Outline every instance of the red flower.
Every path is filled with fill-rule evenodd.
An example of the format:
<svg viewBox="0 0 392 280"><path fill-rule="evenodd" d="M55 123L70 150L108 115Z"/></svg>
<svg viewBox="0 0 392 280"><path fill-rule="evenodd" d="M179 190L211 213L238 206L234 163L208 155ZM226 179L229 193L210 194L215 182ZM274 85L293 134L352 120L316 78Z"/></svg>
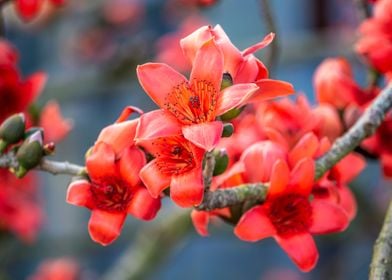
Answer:
<svg viewBox="0 0 392 280"><path fill-rule="evenodd" d="M156 158L143 167L140 173L140 177L153 197L159 197L162 191L170 186L170 197L175 203L182 207L191 207L200 204L203 198L204 189L202 171L202 162L205 151L199 148L188 141L182 136L173 136L169 137L161 137L145 141L138 141L138 144L142 146Z"/></svg>
<svg viewBox="0 0 392 280"><path fill-rule="evenodd" d="M18 55L15 49L6 41L0 40L0 108L0 123L4 121L9 116L13 114L26 111L28 107L38 96L42 90L46 80L46 76L43 72L38 72L32 75L25 80L22 80L21 76L17 68L16 64L18 61Z"/></svg>
<svg viewBox="0 0 392 280"><path fill-rule="evenodd" d="M197 53L193 66L189 81L182 75L167 65L160 63L148 63L137 67L137 73L139 81L146 92L162 110L160 119L151 119L157 123L149 126L160 127L160 132L142 131L145 126L141 124L139 138L143 138L145 134L153 133L157 136L169 136L174 131L182 130L184 137L199 147L209 151L217 145L222 133L223 122L214 120L220 115L234 108L244 105L257 89L256 85L251 83L245 84L237 84L220 91L223 71L223 58L222 53L214 41L210 40L205 43ZM154 112L143 115L142 120L148 115Z"/></svg>
<svg viewBox="0 0 392 280"><path fill-rule="evenodd" d="M349 62L343 58L328 58L321 63L316 70L314 76L314 86L317 99L321 103L327 103L333 105L336 109L341 109L352 103L359 103L356 101L365 96L360 87L355 83ZM361 101L363 104L365 101Z"/></svg>
<svg viewBox="0 0 392 280"><path fill-rule="evenodd" d="M46 104L41 113L40 117L39 126L44 129L45 141L50 142L58 142L65 138L72 128L72 122L69 120L63 118L61 114L59 104L55 101L51 101Z"/></svg>
<svg viewBox="0 0 392 280"><path fill-rule="evenodd" d="M145 164L146 160L143 152L135 146L133 141L135 134L138 120L124 121L134 109L127 108L119 118L116 123L105 128L101 132L91 152L87 157L86 164L87 169L91 182L84 180L79 180L74 182L69 186L67 196L67 202L79 206L84 206L92 210L92 214L89 223L89 232L92 239L97 242L103 245L107 245L114 241L119 235L126 217L128 213L140 219L147 220L154 218L161 205L160 198L152 198L140 181L138 174L141 169Z"/></svg>
<svg viewBox="0 0 392 280"><path fill-rule="evenodd" d="M81 279L80 272L80 267L76 261L68 258L60 258L54 259L46 260L40 264L36 272L32 275L27 278L29 280L76 280Z"/></svg>
<svg viewBox="0 0 392 280"><path fill-rule="evenodd" d="M194 63L197 52L206 41L213 39L218 46L222 49L224 61L223 71L229 73L233 79L234 84L241 83L251 83L255 82L259 88L256 94L251 97L251 102L261 101L279 96L284 96L294 92L293 86L289 83L283 81L268 79L268 71L262 62L255 57L253 53L269 45L272 41L274 37L273 33L268 34L262 41L248 48L241 52L234 46L220 25L216 25L213 29L211 26L203 26L188 36L181 40L181 45L184 53L192 63Z"/></svg>
<svg viewBox="0 0 392 280"><path fill-rule="evenodd" d="M314 174L314 161L308 158L305 158L298 162L294 168L290 171L287 163L283 160L279 160L274 164L271 177L270 186L266 201L262 204L251 209L242 216L234 231L237 236L242 240L254 242L269 237L273 237L283 249L298 266L303 271L309 271L314 268L318 258L318 252L311 234L321 234L342 231L348 226L348 217L343 209L333 204L324 201L314 200L309 202L309 196L312 190Z"/></svg>
<svg viewBox="0 0 392 280"><path fill-rule="evenodd" d="M388 0L380 0L375 3L374 8L374 13L373 17L366 20L362 23L359 29L362 36L356 45L356 50L368 60L372 66L382 73L392 71L392 12L391 14L392 6L392 1Z"/></svg>
<svg viewBox="0 0 392 280"><path fill-rule="evenodd" d="M21 18L25 21L29 21L35 18L39 13L42 9L44 2L44 0L15 0L15 8ZM59 6L64 4L65 0L50 0L51 3L55 5Z"/></svg>
<svg viewBox="0 0 392 280"><path fill-rule="evenodd" d="M42 223L43 217L43 212L38 198L37 185L37 179L34 174L29 174L22 179L18 179L6 169L0 169L0 228L12 232L25 242L33 242L36 238L39 229Z"/></svg>

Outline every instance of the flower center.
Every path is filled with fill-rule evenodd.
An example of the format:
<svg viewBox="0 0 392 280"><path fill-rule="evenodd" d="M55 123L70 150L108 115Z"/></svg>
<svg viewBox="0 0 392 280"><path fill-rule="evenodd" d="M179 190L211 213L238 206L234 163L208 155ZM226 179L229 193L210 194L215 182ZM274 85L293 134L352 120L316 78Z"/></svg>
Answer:
<svg viewBox="0 0 392 280"><path fill-rule="evenodd" d="M91 190L95 201L98 208L104 210L118 212L126 211L128 207L132 194L130 189L128 185L124 182L120 180L114 179L116 180L109 180L105 182L97 184L93 182Z"/></svg>
<svg viewBox="0 0 392 280"><path fill-rule="evenodd" d="M206 122L214 120L217 102L217 92L213 85L209 82L204 80L195 80L190 87L187 82L182 83L174 88L171 93L167 96L164 104L164 108L176 116L183 124L190 124Z"/></svg>
<svg viewBox="0 0 392 280"><path fill-rule="evenodd" d="M195 159L191 145L184 137L180 136L173 136L171 137L159 138L154 141L152 145L157 145L160 152L153 155L156 157L156 163L160 171L165 174L170 175L175 175L182 174L194 168L196 164Z"/></svg>
<svg viewBox="0 0 392 280"><path fill-rule="evenodd" d="M307 231L311 224L311 218L312 210L309 201L305 197L298 195L294 194L290 194L275 198L271 204L269 208L269 216L272 222L277 230L278 234L283 235L290 235Z"/></svg>

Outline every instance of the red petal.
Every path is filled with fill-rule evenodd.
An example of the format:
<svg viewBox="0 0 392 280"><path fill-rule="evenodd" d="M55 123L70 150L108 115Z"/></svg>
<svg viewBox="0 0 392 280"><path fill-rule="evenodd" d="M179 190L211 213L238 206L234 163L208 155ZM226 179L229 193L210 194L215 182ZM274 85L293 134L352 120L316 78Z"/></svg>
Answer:
<svg viewBox="0 0 392 280"><path fill-rule="evenodd" d="M161 206L161 198L153 198L150 194L146 188L140 187L134 192L133 197L129 205L128 209L128 213L134 216L139 219L146 220L150 220L154 218L158 212Z"/></svg>
<svg viewBox="0 0 392 280"><path fill-rule="evenodd" d="M102 142L106 143L113 149L116 156L119 156L123 151L129 147L134 145L134 141L136 130L138 124L138 120L125 121L119 123L115 123L104 128L99 135L96 141L97 143Z"/></svg>
<svg viewBox="0 0 392 280"><path fill-rule="evenodd" d="M186 78L168 65L161 63L146 63L137 67L137 74L139 81L141 85L145 91L150 97L159 107L163 108L166 101L167 96L172 92L175 87L184 83L188 83Z"/></svg>
<svg viewBox="0 0 392 280"><path fill-rule="evenodd" d="M164 110L156 110L148 113L144 114L140 117L139 124L137 128L136 134L135 138L137 142L140 140L145 140L168 136L177 135L182 135L181 125L173 115Z"/></svg>
<svg viewBox="0 0 392 280"><path fill-rule="evenodd" d="M71 204L73 205L86 207L91 209L94 205L94 202L93 197L91 191L91 184L86 180L78 180L72 182L67 189L66 202Z"/></svg>
<svg viewBox="0 0 392 280"><path fill-rule="evenodd" d="M185 138L197 146L207 151L209 151L215 148L221 138L222 133L223 129L223 123L219 121L212 121L214 122L209 122L184 126L182 129Z"/></svg>
<svg viewBox="0 0 392 280"><path fill-rule="evenodd" d="M383 170L384 175L387 177L392 177L392 156L391 154L383 153L381 156L381 162Z"/></svg>
<svg viewBox="0 0 392 280"><path fill-rule="evenodd" d="M311 192L314 180L315 165L314 160L309 158L305 158L299 161L291 172L290 187L290 192L297 193L306 196L308 196Z"/></svg>
<svg viewBox="0 0 392 280"><path fill-rule="evenodd" d="M15 7L18 13L22 18L23 20L28 21L33 19L38 14L43 3L43 1L41 0L16 0L15 3Z"/></svg>
<svg viewBox="0 0 392 280"><path fill-rule="evenodd" d="M273 196L278 196L283 193L284 193L289 182L290 175L290 171L288 166L286 162L280 159L276 161L273 167L270 183L270 187L268 191L268 198L275 197Z"/></svg>
<svg viewBox="0 0 392 280"><path fill-rule="evenodd" d="M118 123L126 121L129 117L131 115L136 112L137 113L141 115L144 113L140 108L132 106L129 106L125 107L116 121L116 123Z"/></svg>
<svg viewBox="0 0 392 280"><path fill-rule="evenodd" d="M177 175L173 175L170 186L170 195L173 201L178 205L182 207L192 207L201 203L203 198L204 190L202 172L201 168L196 168L192 170L183 174Z"/></svg>
<svg viewBox="0 0 392 280"><path fill-rule="evenodd" d="M171 179L171 176L168 176L160 172L159 169L155 163L155 160L153 160L150 162L142 168L139 174L140 178L143 182L147 188L153 198L156 198L160 196L161 192L165 189L169 187Z"/></svg>
<svg viewBox="0 0 392 280"><path fill-rule="evenodd" d="M293 166L302 159L307 157L309 158L313 158L318 150L319 144L318 138L315 136L313 132L309 132L302 137L292 149L289 153L288 157L289 163L292 167Z"/></svg>
<svg viewBox="0 0 392 280"><path fill-rule="evenodd" d="M322 234L342 231L346 229L349 223L348 217L345 211L340 207L331 203L315 199L311 202L312 208L312 224L309 230L311 233L318 234Z"/></svg>
<svg viewBox="0 0 392 280"><path fill-rule="evenodd" d="M254 242L265 238L270 237L276 234L276 230L270 220L264 207L262 206L256 206L251 209L244 214L234 229L235 235L242 240L247 241Z"/></svg>
<svg viewBox="0 0 392 280"><path fill-rule="evenodd" d="M24 85L25 93L27 97L28 95L29 104L35 101L37 98L41 93L42 92L45 85L46 84L47 76L44 72L38 72L34 74L30 76L29 76Z"/></svg>
<svg viewBox="0 0 392 280"><path fill-rule="evenodd" d="M111 147L105 143L101 142L95 145L91 154L87 157L86 161L86 165L89 176L93 179L98 179L104 177L115 177L118 175L117 173L115 161L115 153Z"/></svg>
<svg viewBox="0 0 392 280"><path fill-rule="evenodd" d="M350 221L356 216L357 210L357 204L354 196L351 190L347 186L343 185L342 185L338 187L337 187L339 198L339 206L343 207L343 208L346 212Z"/></svg>
<svg viewBox="0 0 392 280"><path fill-rule="evenodd" d="M269 45L273 40L275 36L275 34L271 32L272 33L270 33L264 37L262 41L254 45L249 47L242 52L242 55L245 56L252 54L257 51Z"/></svg>
<svg viewBox="0 0 392 280"><path fill-rule="evenodd" d="M208 226L210 218L210 213L206 211L202 211L192 210L191 215L192 222L197 232L202 236L208 236L209 234L208 230Z"/></svg>
<svg viewBox="0 0 392 280"><path fill-rule="evenodd" d="M256 81L256 84L259 88L256 94L253 95L249 102L259 102L271 99L278 97L286 96L295 92L295 90L292 84L283 81L270 79L261 79L263 80Z"/></svg>
<svg viewBox="0 0 392 280"><path fill-rule="evenodd" d="M190 83L194 83L198 81L206 81L211 83L216 91L220 91L221 84L223 72L223 55L219 47L218 47L213 39L210 39L202 45L196 54L195 61L194 59L192 70L190 77Z"/></svg>
<svg viewBox="0 0 392 280"><path fill-rule="evenodd" d="M237 84L229 87L222 91L219 97L218 101L218 105L216 114L219 115L223 114L228 111L234 108L240 107L246 104L248 101L258 89L256 85L252 83L245 84Z"/></svg>
<svg viewBox="0 0 392 280"><path fill-rule="evenodd" d="M124 151L118 163L119 168L121 176L128 184L130 186L136 186L140 182L139 173L140 171L146 163L146 159L144 153L139 149L135 147L131 147Z"/></svg>
<svg viewBox="0 0 392 280"><path fill-rule="evenodd" d="M366 164L366 162L364 158L360 155L355 153L350 153L345 157L341 160L333 167L332 172L334 179L341 183L347 183L351 181L357 176L359 175L361 171L365 168Z"/></svg>
<svg viewBox="0 0 392 280"><path fill-rule="evenodd" d="M118 213L109 212L102 210L94 209L90 218L88 226L90 236L92 240L104 246L108 245L114 241L119 236L126 217L126 213L122 212Z"/></svg>
<svg viewBox="0 0 392 280"><path fill-rule="evenodd" d="M300 269L301 271L306 272L312 270L315 266L317 262L318 258L318 253L317 248L314 241L312 237L309 233L303 233L287 237L279 236L275 236L275 238L278 243Z"/></svg>

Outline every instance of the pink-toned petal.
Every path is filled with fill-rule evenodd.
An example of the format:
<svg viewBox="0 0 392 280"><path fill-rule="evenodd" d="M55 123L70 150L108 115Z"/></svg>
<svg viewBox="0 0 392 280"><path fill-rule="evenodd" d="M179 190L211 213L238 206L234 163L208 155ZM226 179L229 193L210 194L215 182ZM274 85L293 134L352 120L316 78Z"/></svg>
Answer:
<svg viewBox="0 0 392 280"><path fill-rule="evenodd" d="M256 206L251 209L244 214L243 215L238 223L234 229L235 235L242 240L252 242L258 241L265 238L270 237L276 234L276 230L268 217L266 209L262 206Z"/></svg>
<svg viewBox="0 0 392 280"><path fill-rule="evenodd" d="M257 85L251 83L246 84L236 84L227 88L221 92L221 94L218 100L218 105L216 114L221 115L230 110L245 105L252 96L258 89Z"/></svg>
<svg viewBox="0 0 392 280"><path fill-rule="evenodd" d="M295 90L292 84L290 83L278 80L268 79L262 79L255 82L256 84L259 88L256 94L253 95L249 101L251 103L259 102L275 98L289 95L294 93L296 91Z"/></svg>
<svg viewBox="0 0 392 280"><path fill-rule="evenodd" d="M71 204L73 205L86 207L91 209L95 205L91 190L91 184L86 180L78 180L72 182L67 189L66 202Z"/></svg>
<svg viewBox="0 0 392 280"><path fill-rule="evenodd" d="M126 217L126 213L122 212L109 212L102 210L98 209L94 209L91 215L88 226L89 233L92 240L104 246L106 246L113 242L119 236Z"/></svg>
<svg viewBox="0 0 392 280"><path fill-rule="evenodd" d="M276 144L271 141L262 141L252 145L245 150L241 156L240 161L243 162L245 169L244 174L245 172L246 181L251 183L262 182L266 182L270 181L271 176L271 172L274 164L278 159L284 159L285 155L284 151L280 146Z"/></svg>
<svg viewBox="0 0 392 280"><path fill-rule="evenodd" d="M155 110L142 115L140 118L136 133L135 139L137 143L141 140L147 140L162 137L176 135L182 135L181 125L175 117L170 113L164 110Z"/></svg>
<svg viewBox="0 0 392 280"><path fill-rule="evenodd" d="M300 234L296 234L291 236L286 237L280 236L275 236L275 239L277 242L293 261L297 265L301 271L306 272L312 270L315 266L317 262L318 258L318 251L316 245L312 236L308 233L304 233Z"/></svg>
<svg viewBox="0 0 392 280"><path fill-rule="evenodd" d="M172 92L175 87L184 83L187 83L187 79L181 74L169 66L165 64L161 63L146 63L137 67L137 74L139 81L141 85L145 91L150 97L159 107L163 108L166 101L167 96Z"/></svg>
<svg viewBox="0 0 392 280"><path fill-rule="evenodd" d="M173 175L170 186L170 196L173 201L178 205L182 207L192 207L197 205L201 203L203 198L204 190L202 172L202 168L196 168L192 170L183 174L177 175Z"/></svg>
<svg viewBox="0 0 392 280"><path fill-rule="evenodd" d="M161 198L153 198L150 194L147 189L143 187L139 187L134 193L131 201L128 207L128 213L139 219L146 220L146 221L154 219L160 209L161 205Z"/></svg>
<svg viewBox="0 0 392 280"><path fill-rule="evenodd" d="M210 213L206 211L202 211L192 210L191 215L191 219L195 229L199 235L204 236L204 237L209 235L208 228L208 226L210 218Z"/></svg>
<svg viewBox="0 0 392 280"><path fill-rule="evenodd" d="M160 172L159 168L156 164L156 160L153 160L150 162L142 168L139 174L140 178L150 193L153 198L158 198L163 190L169 187L171 179L171 176L169 176Z"/></svg>
<svg viewBox="0 0 392 280"><path fill-rule="evenodd" d="M276 196L278 196L285 192L287 186L289 182L290 176L290 172L289 168L287 164L284 160L278 159L275 163L273 167L272 172L270 183L270 187L268 191L268 198L272 198Z"/></svg>
<svg viewBox="0 0 392 280"><path fill-rule="evenodd" d="M116 121L116 123L118 123L126 121L129 117L131 115L134 113L137 113L141 115L144 113L140 108L133 106L129 106L125 107Z"/></svg>
<svg viewBox="0 0 392 280"><path fill-rule="evenodd" d="M221 137L223 129L223 123L219 121L212 121L214 122L209 122L185 126L181 129L185 138L197 146L207 151L209 151L216 147Z"/></svg>
<svg viewBox="0 0 392 280"><path fill-rule="evenodd" d="M193 63L192 71L190 77L190 83L192 84L198 81L205 81L210 82L216 91L220 90L223 72L223 55L219 47L212 38L201 46L196 55L195 59Z"/></svg>
<svg viewBox="0 0 392 280"><path fill-rule="evenodd" d="M263 40L256 44L249 47L243 51L242 50L242 55L245 56L252 54L257 51L269 45L273 40L275 36L275 34L271 32L263 38Z"/></svg>
<svg viewBox="0 0 392 280"><path fill-rule="evenodd" d="M140 171L146 163L145 153L139 149L135 147L130 147L124 151L118 163L120 174L123 180L128 183L129 186L136 186L140 182L139 173Z"/></svg>
<svg viewBox="0 0 392 280"><path fill-rule="evenodd" d="M290 192L297 193L306 196L310 194L313 186L315 169L315 165L314 160L309 158L305 158L299 161L291 172L290 187Z"/></svg>
<svg viewBox="0 0 392 280"><path fill-rule="evenodd" d="M271 127L267 127L265 128L264 129L264 133L266 134L267 138L274 142L278 143L280 145L286 150L290 149L289 148L289 144L285 137L277 130Z"/></svg>
<svg viewBox="0 0 392 280"><path fill-rule="evenodd" d="M136 130L138 124L138 120L136 119L134 120L121 122L119 123L115 123L104 128L100 133L98 137L96 142L103 142L111 146L117 157L121 153L127 148L134 145L134 141Z"/></svg>
<svg viewBox="0 0 392 280"><path fill-rule="evenodd" d="M24 84L24 88L26 92L26 96L29 101L28 104L33 103L42 92L46 83L47 79L47 75L43 72L37 72L28 77L28 78Z"/></svg>
<svg viewBox="0 0 392 280"><path fill-rule="evenodd" d="M340 232L346 229L349 223L349 219L347 214L345 210L341 207L326 201L316 199L311 202L312 210L312 224L309 231L314 234L322 234L336 232Z"/></svg>
<svg viewBox="0 0 392 280"><path fill-rule="evenodd" d="M314 158L319 146L319 141L317 137L315 136L313 132L308 132L310 133L305 134L297 143L291 151L289 152L288 157L289 164L293 167L298 162L302 159L307 157L310 158Z"/></svg>
<svg viewBox="0 0 392 280"><path fill-rule="evenodd" d="M338 187L337 188L339 199L339 206L340 206L345 210L350 221L355 218L357 211L357 203L354 195L348 186L344 185L342 185Z"/></svg>
<svg viewBox="0 0 392 280"><path fill-rule="evenodd" d="M183 38L180 40L180 44L184 54L188 59L192 64L196 56L196 54L202 44L207 41L213 38L212 30L212 26L205 25L196 30L187 36Z"/></svg>
<svg viewBox="0 0 392 280"><path fill-rule="evenodd" d="M104 177L117 177L117 171L115 161L116 160L114 151L111 146L103 142L99 142L94 146L92 151L90 155L86 158L86 167L90 178L94 179L98 179Z"/></svg>

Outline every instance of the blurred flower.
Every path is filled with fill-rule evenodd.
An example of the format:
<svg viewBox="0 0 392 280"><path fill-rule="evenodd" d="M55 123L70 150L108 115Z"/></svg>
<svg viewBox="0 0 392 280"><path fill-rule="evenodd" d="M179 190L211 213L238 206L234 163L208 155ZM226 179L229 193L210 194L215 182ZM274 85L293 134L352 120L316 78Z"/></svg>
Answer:
<svg viewBox="0 0 392 280"><path fill-rule="evenodd" d="M162 108L161 120L157 120L169 130L176 130L176 127L180 128L185 138L201 148L209 151L217 145L221 136L224 124L220 121L215 121L216 117L234 108L244 105L251 97L257 89L256 84L239 84L229 87L222 91L220 91L223 72L223 58L220 50L213 40L210 40L205 43L197 53L190 77L189 81L182 75L172 68L165 64L159 63L148 63L137 67L137 73L139 81L143 88L156 104ZM162 136L170 135L165 130L161 129Z"/></svg>
<svg viewBox="0 0 392 280"><path fill-rule="evenodd" d="M84 180L78 180L71 183L68 189L67 196L67 202L74 205L87 207L92 211L88 227L91 238L102 245L107 245L111 243L119 236L127 214L130 214L140 219L147 220L153 219L160 208L161 203L159 198L152 198L142 184L138 175L141 168L145 165L146 161L144 153L136 147L133 140L135 135L138 119L129 121L125 119L136 109L127 107L116 123L103 129L90 153L88 153L86 161L86 166L91 182Z"/></svg>
<svg viewBox="0 0 392 280"><path fill-rule="evenodd" d="M72 122L69 120L62 117L58 103L55 101L51 101L46 104L41 113L40 116L39 126L43 128L44 132L45 142L58 142L65 138L72 128Z"/></svg>
<svg viewBox="0 0 392 280"><path fill-rule="evenodd" d="M0 48L1 52L0 57L0 123L12 114L26 111L29 105L35 101L35 100L41 92L46 81L46 76L43 72L38 72L30 76L25 80L23 80L17 68L18 55L15 49L6 41L0 39Z"/></svg>
<svg viewBox="0 0 392 280"><path fill-rule="evenodd" d="M41 10L42 10L44 3L45 0L15 0L14 2L15 8L21 18L25 21L30 21L36 17L37 17ZM49 0L53 5L60 6L64 4L66 0Z"/></svg>
<svg viewBox="0 0 392 280"><path fill-rule="evenodd" d="M103 9L103 13L104 17L109 23L117 25L133 25L139 22L144 16L145 10L143 1L139 0L112 0L104 3Z"/></svg>
<svg viewBox="0 0 392 280"><path fill-rule="evenodd" d="M0 169L0 229L9 231L17 235L21 239L26 242L33 242L36 238L39 229L42 223L43 217L43 213L40 202L38 198L37 185L37 179L34 174L29 174L22 179L18 179L6 169Z"/></svg>
<svg viewBox="0 0 392 280"><path fill-rule="evenodd" d="M78 264L75 260L68 258L59 258L57 259L52 259L46 260L41 263L37 269L35 273L27 278L29 280L82 280L81 274L81 270Z"/></svg>
<svg viewBox="0 0 392 280"><path fill-rule="evenodd" d="M361 35L360 39L356 45L356 51L365 57L374 68L383 73L392 71L392 0L380 0L375 3L373 11L374 11L373 17L365 20L358 29Z"/></svg>
<svg viewBox="0 0 392 280"><path fill-rule="evenodd" d="M314 163L312 159L308 158L303 158L290 170L288 164L283 160L277 160L273 166L270 183L266 200L263 204L252 208L243 215L234 230L235 234L242 240L254 242L269 237L273 237L282 248L297 265L303 271L310 271L316 264L318 257L318 252L311 234L322 234L342 231L347 227L349 222L345 211L334 204L317 200L309 201L309 196L312 190L314 174Z"/></svg>
<svg viewBox="0 0 392 280"><path fill-rule="evenodd" d="M256 44L247 48L241 52L234 46L220 25L216 25L213 29L211 26L204 26L200 28L181 40L181 46L188 59L194 64L197 52L205 42L212 39L222 49L224 63L222 72L229 73L233 80L234 84L243 83L251 83L255 82L259 88L256 94L252 95L251 102L261 101L279 96L283 96L294 93L294 87L289 83L278 80L268 79L268 71L262 62L252 54L269 45L272 41L274 37L273 33L268 34L263 40Z"/></svg>

